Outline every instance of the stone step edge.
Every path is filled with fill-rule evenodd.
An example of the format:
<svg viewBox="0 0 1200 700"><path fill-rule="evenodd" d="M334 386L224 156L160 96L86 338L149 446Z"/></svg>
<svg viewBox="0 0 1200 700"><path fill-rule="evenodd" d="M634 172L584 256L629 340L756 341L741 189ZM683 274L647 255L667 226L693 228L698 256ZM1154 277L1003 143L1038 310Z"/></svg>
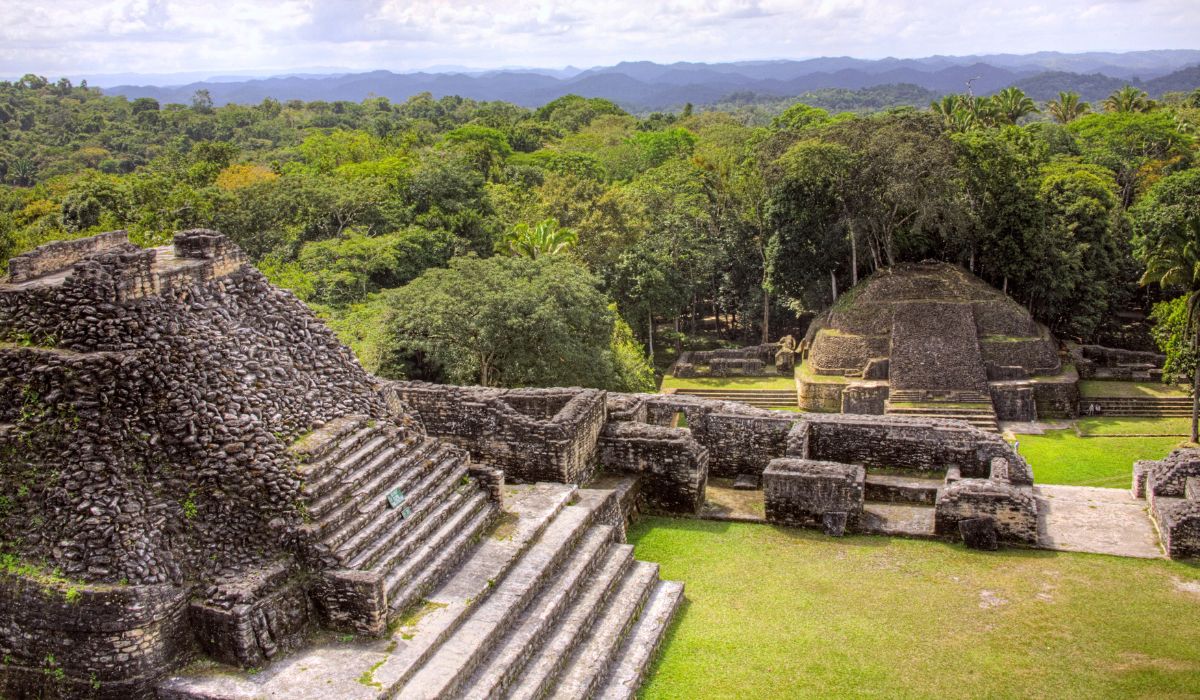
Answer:
<svg viewBox="0 0 1200 700"><path fill-rule="evenodd" d="M652 592L642 611L618 653L618 661L594 697L598 700L633 700L639 689L683 603L685 587L684 583L675 581L660 581Z"/></svg>

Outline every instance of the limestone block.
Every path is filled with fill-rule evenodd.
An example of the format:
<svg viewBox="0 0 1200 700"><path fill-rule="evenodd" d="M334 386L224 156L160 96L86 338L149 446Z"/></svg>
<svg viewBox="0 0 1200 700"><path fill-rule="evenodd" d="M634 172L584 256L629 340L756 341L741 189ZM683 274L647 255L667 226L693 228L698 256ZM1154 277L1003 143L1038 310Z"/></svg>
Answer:
<svg viewBox="0 0 1200 700"><path fill-rule="evenodd" d="M825 513L846 513L849 527L856 527L863 509L865 469L860 465L791 458L779 458L771 461L763 475L766 516L769 522L797 525L824 524Z"/></svg>

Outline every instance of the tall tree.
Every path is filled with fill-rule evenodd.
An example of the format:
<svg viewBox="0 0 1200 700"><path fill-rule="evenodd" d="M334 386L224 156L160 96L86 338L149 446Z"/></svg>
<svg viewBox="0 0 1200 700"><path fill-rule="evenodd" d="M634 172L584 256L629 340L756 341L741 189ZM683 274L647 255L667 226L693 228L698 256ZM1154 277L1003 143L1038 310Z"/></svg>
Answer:
<svg viewBox="0 0 1200 700"><path fill-rule="evenodd" d="M992 96L991 101L997 115L1002 122L1009 124L1015 124L1025 116L1039 112L1034 102L1021 89L1014 87L1007 87Z"/></svg>
<svg viewBox="0 0 1200 700"><path fill-rule="evenodd" d="M1064 124L1071 122L1089 112L1091 108L1088 102L1082 101L1078 93L1071 91L1059 91L1057 100L1053 100L1046 103L1046 110L1055 121Z"/></svg>
<svg viewBox="0 0 1200 700"><path fill-rule="evenodd" d="M1147 264L1143 283L1157 283L1164 291L1183 290L1186 315L1184 327L1190 338L1190 348L1194 357L1200 344L1200 170L1194 169L1166 177L1151 188L1144 199L1134 209L1137 255ZM1200 363L1192 367L1193 399L1191 438L1193 442L1200 441Z"/></svg>
<svg viewBox="0 0 1200 700"><path fill-rule="evenodd" d="M1146 92L1130 85L1126 85L1110 94L1102 103L1105 111L1118 113L1145 112L1150 110L1153 104Z"/></svg>
<svg viewBox="0 0 1200 700"><path fill-rule="evenodd" d="M578 237L573 230L560 226L557 220L548 217L531 227L524 223L517 224L505 237L502 243L505 249L513 255L536 259L542 257L560 255L573 248L578 243Z"/></svg>

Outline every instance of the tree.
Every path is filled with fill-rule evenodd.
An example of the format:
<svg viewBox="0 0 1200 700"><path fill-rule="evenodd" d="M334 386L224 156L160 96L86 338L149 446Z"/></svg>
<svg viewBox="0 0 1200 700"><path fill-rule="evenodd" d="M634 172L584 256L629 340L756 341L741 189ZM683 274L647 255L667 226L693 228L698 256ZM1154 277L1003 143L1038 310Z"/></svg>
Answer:
<svg viewBox="0 0 1200 700"><path fill-rule="evenodd" d="M1039 112L1034 102L1021 89L1014 87L1007 87L991 97L991 101L1001 121L1008 124L1015 124L1025 116Z"/></svg>
<svg viewBox="0 0 1200 700"><path fill-rule="evenodd" d="M465 257L451 259L448 268L431 268L406 286L383 294L388 313L385 321L394 339L390 353L418 350L443 370L448 381L493 386L588 386L624 390L613 355L614 321L607 298L597 289L599 281L579 265L563 258L496 257L485 259Z"/></svg>
<svg viewBox="0 0 1200 700"><path fill-rule="evenodd" d="M1161 162L1175 168L1185 165L1190 157L1193 137L1179 131L1172 115L1162 109L1151 113L1124 112L1093 114L1078 119L1069 124L1069 129L1076 137L1086 161L1107 167L1115 173L1123 206L1128 207L1133 203L1148 165Z"/></svg>
<svg viewBox="0 0 1200 700"><path fill-rule="evenodd" d="M575 231L560 226L557 220L548 217L531 227L521 222L508 232L502 242L504 248L515 256L522 256L532 259L563 254L573 248L579 242Z"/></svg>
<svg viewBox="0 0 1200 700"><path fill-rule="evenodd" d="M198 89L193 94L191 98L192 109L199 113L204 114L212 113L213 109L214 103L209 90L205 89Z"/></svg>
<svg viewBox="0 0 1200 700"><path fill-rule="evenodd" d="M1135 242L1138 257L1147 265L1142 284L1156 283L1165 291L1182 290L1185 313L1183 329L1189 336L1189 349L1194 357L1200 344L1200 170L1194 169L1168 176L1155 185L1133 211L1136 235ZM1192 365L1193 401L1191 436L1193 442L1200 441L1198 426L1200 422L1200 362Z"/></svg>
<svg viewBox="0 0 1200 700"><path fill-rule="evenodd" d="M1149 111L1153 105L1146 92L1129 85L1126 85L1108 96L1102 103L1105 111L1117 113L1144 112Z"/></svg>
<svg viewBox="0 0 1200 700"><path fill-rule="evenodd" d="M1089 112L1091 108L1089 103L1082 101L1080 95L1075 92L1059 91L1057 100L1047 102L1046 110L1055 121L1064 124L1071 122Z"/></svg>

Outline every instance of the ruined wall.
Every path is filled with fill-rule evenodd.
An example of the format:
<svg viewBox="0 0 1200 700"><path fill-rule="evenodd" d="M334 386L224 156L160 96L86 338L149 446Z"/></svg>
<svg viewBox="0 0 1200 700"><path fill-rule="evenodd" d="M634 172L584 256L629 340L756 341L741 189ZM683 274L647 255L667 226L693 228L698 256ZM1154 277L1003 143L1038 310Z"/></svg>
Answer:
<svg viewBox="0 0 1200 700"><path fill-rule="evenodd" d="M111 698L116 700L153 695L153 685L159 676L185 660L191 644L186 624L187 590L168 585L136 586L72 584L38 575L0 572L0 698Z"/></svg>
<svg viewBox="0 0 1200 700"><path fill-rule="evenodd" d="M889 390L888 386L869 386L849 385L842 393L841 413L850 414L884 415Z"/></svg>
<svg viewBox="0 0 1200 700"><path fill-rule="evenodd" d="M798 398L798 406L806 411L837 413L842 410L842 395L848 385L844 383L824 383L801 381L799 385Z"/></svg>
<svg viewBox="0 0 1200 700"><path fill-rule="evenodd" d="M637 474L641 477L641 492L648 506L656 511L683 513L697 513L703 505L709 465L709 452L692 437L690 430L625 421L607 423L599 439L600 464L609 472Z"/></svg>
<svg viewBox="0 0 1200 700"><path fill-rule="evenodd" d="M944 537L959 538L959 521L984 517L992 519L995 524L998 538L1003 541L1036 544L1038 540L1037 523L1037 504L1029 487L1017 487L1003 479L987 479L965 478L948 485L940 491L935 508L935 533Z"/></svg>
<svg viewBox="0 0 1200 700"><path fill-rule="evenodd" d="M1027 463L1000 436L972 428L961 422L922 418L812 415L805 414L802 421L792 430L787 451L789 456L877 467L900 468L919 470L943 470L956 465L965 478L986 478L990 475L992 459L1002 457L1010 463L1010 479L1017 484L1032 484L1032 473Z"/></svg>
<svg viewBox="0 0 1200 700"><path fill-rule="evenodd" d="M821 525L826 514L845 514L847 526L853 529L858 527L863 512L865 471L863 466L794 458L773 459L763 475L765 512L768 522L792 525Z"/></svg>
<svg viewBox="0 0 1200 700"><path fill-rule="evenodd" d="M36 250L14 256L8 260L8 274L11 282L18 283L63 270L93 254L128 243L126 231L114 231L81 239L56 241L40 246Z"/></svg>
<svg viewBox="0 0 1200 700"><path fill-rule="evenodd" d="M1034 390L1032 384L1007 385L991 384L990 389L992 402L998 421L1037 421L1037 409Z"/></svg>
<svg viewBox="0 0 1200 700"><path fill-rule="evenodd" d="M479 387L457 387L418 382L392 382L387 389L416 412L428 433L455 443L470 451L475 460L490 463L503 470L508 480L516 482L550 481L580 483L589 477L596 464L596 443L606 421L605 392L592 389L499 389Z"/></svg>

